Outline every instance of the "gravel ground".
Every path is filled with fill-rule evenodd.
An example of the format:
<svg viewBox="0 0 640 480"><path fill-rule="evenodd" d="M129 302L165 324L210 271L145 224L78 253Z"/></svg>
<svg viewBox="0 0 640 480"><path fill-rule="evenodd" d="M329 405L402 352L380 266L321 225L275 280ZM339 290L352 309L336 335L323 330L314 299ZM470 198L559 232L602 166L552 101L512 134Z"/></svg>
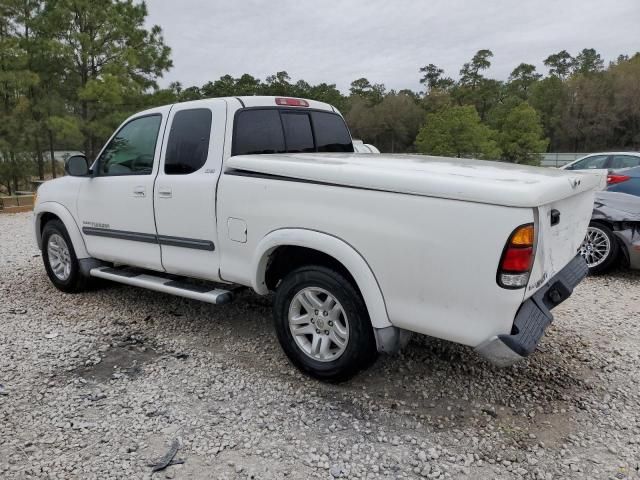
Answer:
<svg viewBox="0 0 640 480"><path fill-rule="evenodd" d="M427 338L415 339L400 357L381 357L373 368L344 385L327 385L306 378L289 365L278 345L270 321L270 300L245 292L233 304L219 307L118 285L108 285L79 295L63 295L48 282L30 231L31 214L0 215L0 384L0 478L228 478L361 478L640 479L640 275L626 271L584 281L569 300L555 310L556 319L535 355L513 368L498 370L478 358L469 348ZM177 439L179 448L175 459L185 462L152 474L150 464L166 453Z"/></svg>

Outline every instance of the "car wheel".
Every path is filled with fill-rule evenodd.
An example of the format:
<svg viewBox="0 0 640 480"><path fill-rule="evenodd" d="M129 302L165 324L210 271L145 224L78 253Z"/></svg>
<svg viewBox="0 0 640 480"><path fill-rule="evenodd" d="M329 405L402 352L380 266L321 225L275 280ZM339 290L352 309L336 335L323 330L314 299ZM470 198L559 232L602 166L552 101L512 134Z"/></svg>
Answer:
<svg viewBox="0 0 640 480"><path fill-rule="evenodd" d="M281 345L291 362L303 372L318 379L336 382L347 380L372 363L377 355L374 333L364 302L352 284L340 273L321 266L307 266L295 270L286 276L277 288L274 301L274 319L277 336Z"/></svg>
<svg viewBox="0 0 640 480"><path fill-rule="evenodd" d="M605 225L597 222L590 222L587 233L580 247L579 252L586 260L590 274L601 274L610 270L614 265L617 259L619 251L619 245L611 229Z"/></svg>
<svg viewBox="0 0 640 480"><path fill-rule="evenodd" d="M81 274L78 261L71 241L64 225L60 220L51 220L45 224L42 234L42 256L45 268L49 278L56 288L67 293L72 293L81 291L85 289L87 284L87 279Z"/></svg>

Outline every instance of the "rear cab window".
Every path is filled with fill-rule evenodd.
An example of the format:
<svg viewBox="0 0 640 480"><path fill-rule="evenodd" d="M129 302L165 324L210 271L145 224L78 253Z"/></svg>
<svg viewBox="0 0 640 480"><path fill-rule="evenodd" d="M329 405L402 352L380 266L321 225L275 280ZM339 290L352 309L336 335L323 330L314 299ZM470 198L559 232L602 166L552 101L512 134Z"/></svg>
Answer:
<svg viewBox="0 0 640 480"><path fill-rule="evenodd" d="M316 135L317 152L352 152L354 151L351 137L342 118L335 114L326 112L314 111L311 115ZM341 120L338 123L337 119Z"/></svg>
<svg viewBox="0 0 640 480"><path fill-rule="evenodd" d="M294 153L315 152L315 147L311 123L309 115L305 113L287 112L282 112L281 116L286 142L286 149L288 153Z"/></svg>
<svg viewBox="0 0 640 480"><path fill-rule="evenodd" d="M232 147L232 155L288 153L330 152L353 152L354 150L350 134L343 118L335 113L308 109L268 107L256 107L239 110L236 114L234 125L234 133Z"/></svg>

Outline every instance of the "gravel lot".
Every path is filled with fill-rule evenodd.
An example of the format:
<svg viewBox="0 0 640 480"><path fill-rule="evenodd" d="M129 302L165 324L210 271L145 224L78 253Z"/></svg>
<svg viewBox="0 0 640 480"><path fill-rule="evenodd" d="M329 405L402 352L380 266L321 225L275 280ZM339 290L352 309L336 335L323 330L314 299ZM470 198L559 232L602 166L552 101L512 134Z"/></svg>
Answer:
<svg viewBox="0 0 640 480"><path fill-rule="evenodd" d="M469 348L427 338L415 339L399 358L381 357L373 368L345 385L325 385L302 376L287 362L278 345L271 324L269 299L243 292L231 305L219 307L113 284L78 295L63 295L48 282L30 231L31 214L0 215L0 385L0 478L322 478L361 478L640 479L640 275L626 271L587 280L578 287L573 297L555 310L556 319L534 357L510 369L498 370L478 358ZM175 458L184 462L152 474L149 464L165 454L176 438L181 446Z"/></svg>

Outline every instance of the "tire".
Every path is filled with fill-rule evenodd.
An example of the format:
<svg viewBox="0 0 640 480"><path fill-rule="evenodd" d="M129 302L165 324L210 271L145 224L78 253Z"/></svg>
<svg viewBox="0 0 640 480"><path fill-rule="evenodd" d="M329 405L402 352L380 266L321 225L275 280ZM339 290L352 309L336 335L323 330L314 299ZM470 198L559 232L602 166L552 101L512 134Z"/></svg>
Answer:
<svg viewBox="0 0 640 480"><path fill-rule="evenodd" d="M55 219L47 222L44 227L42 233L42 256L47 274L54 286L60 290L67 293L73 293L80 292L86 289L89 280L81 274L78 260L74 251L72 242L64 225L60 220ZM54 271L54 265L58 266ZM58 254L54 254L57 250Z"/></svg>
<svg viewBox="0 0 640 480"><path fill-rule="evenodd" d="M620 248L617 240L611 229L607 226L598 222L590 222L587 233L579 250L580 253L586 261L589 268L589 273L593 275L603 274L610 270L615 264L618 258Z"/></svg>
<svg viewBox="0 0 640 480"><path fill-rule="evenodd" d="M287 275L277 288L274 301L274 320L276 332L280 343L289 360L301 371L320 380L335 382L345 381L372 364L377 356L375 338L369 317L363 300L352 284L341 274L331 269L320 266L305 266L297 269ZM290 316L303 319L306 311L306 320L296 320L299 324L290 326ZM318 307L307 313L304 303ZM324 302L325 311L317 302L313 304L311 298ZM292 329L309 332L294 336ZM313 338L319 338L315 344ZM322 349L328 343L330 347Z"/></svg>

